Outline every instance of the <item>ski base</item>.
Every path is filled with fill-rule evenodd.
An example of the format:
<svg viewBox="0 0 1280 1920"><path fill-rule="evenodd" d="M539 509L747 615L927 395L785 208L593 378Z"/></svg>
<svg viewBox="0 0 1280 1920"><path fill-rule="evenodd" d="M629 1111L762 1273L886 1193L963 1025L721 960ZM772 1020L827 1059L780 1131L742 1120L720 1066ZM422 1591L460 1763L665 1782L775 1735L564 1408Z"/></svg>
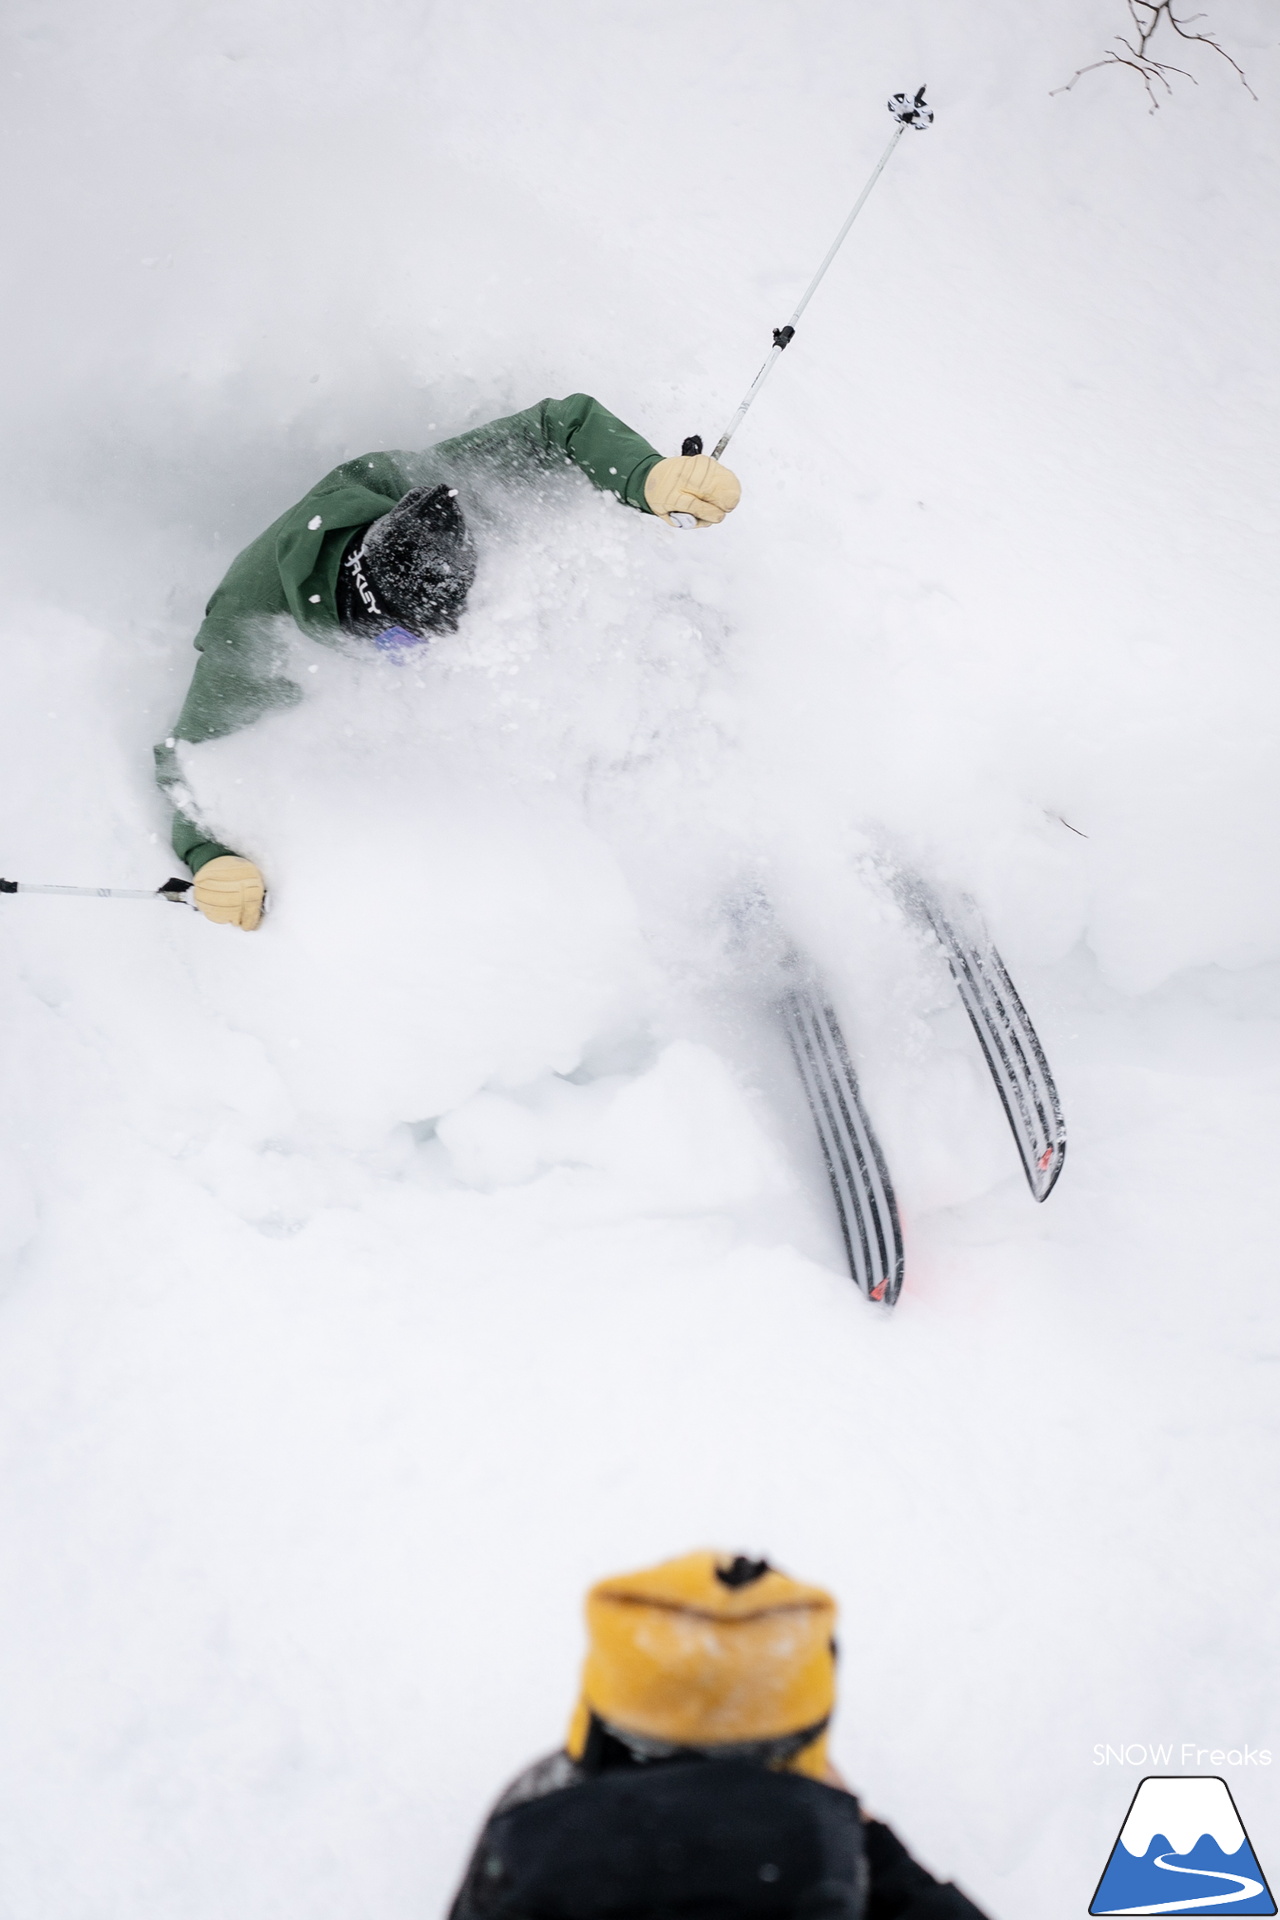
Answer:
<svg viewBox="0 0 1280 1920"><path fill-rule="evenodd" d="M1037 1203L1047 1199L1062 1172L1066 1151L1066 1128L1058 1092L1041 1042L1000 955L967 902L962 926L959 914L949 915L926 884L913 877L899 889L907 906L931 930L946 957L961 1000L988 1065L1016 1143L1030 1190Z"/></svg>
<svg viewBox="0 0 1280 1920"><path fill-rule="evenodd" d="M798 973L777 1004L817 1131L833 1193L851 1274L860 1291L870 1300L890 1307L896 1302L903 1280L904 1258L897 1207L885 1160L863 1105L857 1079L837 1017L814 983Z"/></svg>

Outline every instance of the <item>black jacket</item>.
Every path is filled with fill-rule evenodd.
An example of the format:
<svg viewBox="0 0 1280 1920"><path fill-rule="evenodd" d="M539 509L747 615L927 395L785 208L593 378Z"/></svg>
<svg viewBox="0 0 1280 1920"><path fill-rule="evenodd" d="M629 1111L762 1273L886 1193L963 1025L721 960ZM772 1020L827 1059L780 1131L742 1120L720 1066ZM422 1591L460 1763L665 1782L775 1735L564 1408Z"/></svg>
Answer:
<svg viewBox="0 0 1280 1920"><path fill-rule="evenodd" d="M984 1920L954 1885L939 1883L912 1859L886 1825L863 1819L853 1795L815 1781L741 1760L676 1759L639 1765L619 1751L590 1770L560 1752L533 1765L507 1789L486 1822L451 1910L450 1920Z"/></svg>

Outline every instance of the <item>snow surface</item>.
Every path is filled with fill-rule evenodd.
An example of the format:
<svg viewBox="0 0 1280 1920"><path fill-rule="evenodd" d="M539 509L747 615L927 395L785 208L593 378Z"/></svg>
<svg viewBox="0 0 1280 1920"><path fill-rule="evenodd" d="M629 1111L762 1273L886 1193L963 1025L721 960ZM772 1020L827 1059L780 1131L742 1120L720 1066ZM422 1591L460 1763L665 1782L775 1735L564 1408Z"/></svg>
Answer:
<svg viewBox="0 0 1280 1920"><path fill-rule="evenodd" d="M958 8L948 0L550 0L11 3L5 18L6 255L3 872L27 880L157 885L173 868L148 753L181 704L199 610L233 553L342 456L427 441L548 395L587 389L665 448L721 428L885 141L887 93L928 80L938 124L905 140L732 453L745 501L722 530L680 537L577 486L490 556L463 628L418 668L316 657L307 705L208 751L201 778L272 884L273 914L252 939L163 905L20 898L2 903L0 1906L6 1920L322 1920L440 1913L485 1805L514 1768L560 1739L580 1657L579 1593L591 1578L708 1542L763 1551L840 1595L845 1669L835 1755L869 1804L1000 1920L1083 1912L1134 1785L1094 1759L1095 1742L1280 1748L1273 1653L1277 1326L1274 1167L1280 1100L1275 627L1277 22L1266 0L1217 0L1210 19L1246 63L1259 103L1206 54L1157 115L1117 70L1051 94L1125 22L1116 0ZM903 1204L909 1279L892 1319L855 1298L786 1066L735 980L718 906L755 874L822 964L848 1028ZM976 894L1050 1049L1072 1136L1060 1188L1036 1209L951 986L912 942L875 876L886 850ZM1280 1832L1256 1770L1237 1793L1264 1863Z"/></svg>

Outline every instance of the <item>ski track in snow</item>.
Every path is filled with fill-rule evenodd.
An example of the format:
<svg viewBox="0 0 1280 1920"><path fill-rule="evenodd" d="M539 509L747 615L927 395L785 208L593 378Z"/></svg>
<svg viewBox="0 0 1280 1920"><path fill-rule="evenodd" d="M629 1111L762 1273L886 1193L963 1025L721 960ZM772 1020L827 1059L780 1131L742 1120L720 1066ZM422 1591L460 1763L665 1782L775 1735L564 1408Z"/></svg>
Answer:
<svg viewBox="0 0 1280 1920"><path fill-rule="evenodd" d="M489 555L463 628L418 665L360 665L298 642L308 702L196 757L208 803L269 870L273 913L252 940L146 902L0 900L0 1529L0 1849L5 1920L317 1920L440 1913L485 1806L516 1767L560 1739L574 1693L581 1588L599 1574L710 1542L761 1552L838 1592L845 1622L836 1759L870 1806L998 1920L1060 1920L1064 1888L1086 1901L1130 1789L1091 1753L1117 1737L1274 1745L1275 1206L1280 1049L1273 547L1277 163L1275 22L1251 0L1212 15L1262 101L1208 57L1152 116L1135 80L1112 69L1051 93L1127 22L1112 0L961 11L938 0L501 5L65 6L16 1L6 104L8 258L20 269L7 313L4 874L33 881L156 886L174 869L148 759L183 698L201 606L235 552L341 457L424 442L551 394L590 390L666 450L723 425L885 141L887 94L928 80L937 125L906 137L731 453L745 501L723 529L682 539L570 483ZM786 1049L736 977L720 902L761 878L833 997L900 1200L908 1280L891 1320L856 1299ZM886 857L973 892L1047 1048L1072 1140L1060 1187L1037 1209L946 968L911 933L882 878ZM1240 1800L1262 1861L1280 1842L1266 1806Z"/></svg>

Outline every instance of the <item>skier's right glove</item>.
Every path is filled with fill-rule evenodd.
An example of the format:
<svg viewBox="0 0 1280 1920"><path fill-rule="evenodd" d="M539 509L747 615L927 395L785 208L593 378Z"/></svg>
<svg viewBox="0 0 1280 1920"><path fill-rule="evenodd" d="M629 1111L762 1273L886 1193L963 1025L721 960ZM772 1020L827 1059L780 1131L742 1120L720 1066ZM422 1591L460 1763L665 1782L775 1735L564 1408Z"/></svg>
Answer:
<svg viewBox="0 0 1280 1920"><path fill-rule="evenodd" d="M732 472L708 455L683 455L660 460L650 471L645 482L645 500L651 512L672 524L669 516L676 511L692 516L699 528L720 523L737 505L741 496L740 483Z"/></svg>
<svg viewBox="0 0 1280 1920"><path fill-rule="evenodd" d="M201 867L195 878L193 896L198 909L213 922L236 925L245 930L255 930L260 923L265 888L262 874L254 863L237 855L223 855L214 858Z"/></svg>

